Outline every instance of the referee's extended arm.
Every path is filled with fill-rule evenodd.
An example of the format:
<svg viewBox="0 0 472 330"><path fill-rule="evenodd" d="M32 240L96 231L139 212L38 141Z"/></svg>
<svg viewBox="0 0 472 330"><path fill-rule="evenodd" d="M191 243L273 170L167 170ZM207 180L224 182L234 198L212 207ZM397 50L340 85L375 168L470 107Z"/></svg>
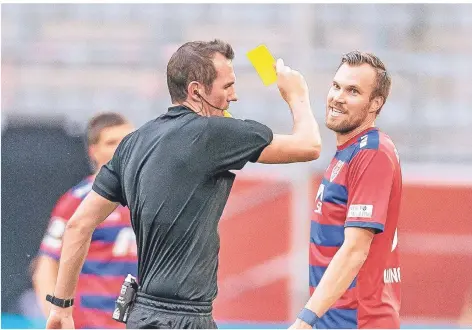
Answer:
<svg viewBox="0 0 472 330"><path fill-rule="evenodd" d="M318 159L321 151L321 138L318 125L313 115L310 104L308 87L304 78L300 73L284 65L283 61L279 59L276 66L277 78L277 85L282 96L289 106L292 113L293 121L293 129L291 135L286 135L274 134L273 140L263 151L258 159L258 163L284 163L303 162Z"/></svg>
<svg viewBox="0 0 472 330"><path fill-rule="evenodd" d="M92 190L82 202L68 222L66 228L64 236L57 280L54 293L55 297L63 299L72 299L75 295L75 290L80 272L89 249L92 235L96 227L108 217L117 207L118 203L107 200ZM47 329L56 328L74 328L74 324L72 318L72 307L63 308L52 305L46 326Z"/></svg>

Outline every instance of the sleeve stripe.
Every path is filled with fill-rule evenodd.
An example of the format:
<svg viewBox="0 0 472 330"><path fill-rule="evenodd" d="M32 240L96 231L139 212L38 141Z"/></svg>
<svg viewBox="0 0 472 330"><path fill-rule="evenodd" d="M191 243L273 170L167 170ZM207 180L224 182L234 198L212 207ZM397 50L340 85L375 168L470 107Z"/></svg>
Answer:
<svg viewBox="0 0 472 330"><path fill-rule="evenodd" d="M57 261L59 261L60 257L58 255L44 250L40 250L39 255L47 256Z"/></svg>
<svg viewBox="0 0 472 330"><path fill-rule="evenodd" d="M353 227L366 228L370 228L375 229L376 234L381 233L384 231L384 225L380 223L374 222L354 221L346 221L345 226L346 227Z"/></svg>

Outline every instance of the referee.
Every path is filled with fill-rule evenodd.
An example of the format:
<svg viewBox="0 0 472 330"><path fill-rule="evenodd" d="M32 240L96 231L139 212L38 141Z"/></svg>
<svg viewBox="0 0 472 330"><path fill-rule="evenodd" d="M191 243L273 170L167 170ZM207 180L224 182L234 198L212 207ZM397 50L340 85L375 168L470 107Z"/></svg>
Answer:
<svg viewBox="0 0 472 330"><path fill-rule="evenodd" d="M237 97L235 89L235 76L232 64L234 53L231 45L219 40L207 42L187 42L172 55L167 67L167 81L172 104L167 113L150 121L123 139L110 162L101 168L90 192L67 224L57 280L54 292L55 299L47 323L47 328L73 328L72 307L63 307L74 295L78 276L88 250L93 230L120 204L128 206L131 213L131 221L137 239L139 290L127 323L127 328L217 328L212 316L212 302L217 294L217 276L219 243L218 224L236 175L229 171L242 169L248 161L264 163L287 163L309 161L319 158L321 140L318 127L311 110L307 85L302 75L288 67L279 59L276 66L279 92L291 110L294 123L292 135L278 135L259 122L224 117L224 112Z"/></svg>

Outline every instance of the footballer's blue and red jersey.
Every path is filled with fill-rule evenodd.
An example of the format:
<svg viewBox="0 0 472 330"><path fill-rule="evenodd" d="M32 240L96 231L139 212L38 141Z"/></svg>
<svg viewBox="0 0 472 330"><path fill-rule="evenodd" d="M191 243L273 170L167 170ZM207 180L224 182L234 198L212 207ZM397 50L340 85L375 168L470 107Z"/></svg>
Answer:
<svg viewBox="0 0 472 330"><path fill-rule="evenodd" d="M367 259L356 277L342 297L321 318L316 327L323 328L397 328L401 325L399 319L400 297L400 270L397 245L397 225L399 214L402 186L401 171L397 152L390 138L376 128L370 128L339 147L324 175L316 196L314 212L312 216L310 238L310 267L309 271L310 293L313 294L331 260L344 242L344 227L371 228L376 232Z"/></svg>
<svg viewBox="0 0 472 330"><path fill-rule="evenodd" d="M135 235L131 226L129 209L120 205L117 209L108 216L95 230L93 234L89 251L79 277L73 311L74 320L76 328L124 328L124 324L112 319L115 301L120 293L121 286L127 274L137 275L137 251ZM40 247L40 253L59 260L62 246L62 238L67 222L85 197L91 190L94 178L88 177L61 197L52 212L49 226Z"/></svg>

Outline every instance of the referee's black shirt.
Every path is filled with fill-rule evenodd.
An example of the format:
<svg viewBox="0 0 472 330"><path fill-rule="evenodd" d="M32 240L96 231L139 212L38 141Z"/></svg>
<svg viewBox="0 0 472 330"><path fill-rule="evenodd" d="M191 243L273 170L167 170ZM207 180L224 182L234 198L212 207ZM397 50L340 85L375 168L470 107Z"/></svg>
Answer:
<svg viewBox="0 0 472 330"><path fill-rule="evenodd" d="M248 161L255 162L273 137L272 131L266 126L254 121L220 117L204 117L183 106L174 106L165 114L149 122L123 139L110 162L102 167L93 184L93 190L110 201L115 201L130 207L132 223L137 239L139 262L138 279L144 293L158 297L180 300L210 302L216 297L219 238L217 227L235 177L229 170L240 170Z"/></svg>

